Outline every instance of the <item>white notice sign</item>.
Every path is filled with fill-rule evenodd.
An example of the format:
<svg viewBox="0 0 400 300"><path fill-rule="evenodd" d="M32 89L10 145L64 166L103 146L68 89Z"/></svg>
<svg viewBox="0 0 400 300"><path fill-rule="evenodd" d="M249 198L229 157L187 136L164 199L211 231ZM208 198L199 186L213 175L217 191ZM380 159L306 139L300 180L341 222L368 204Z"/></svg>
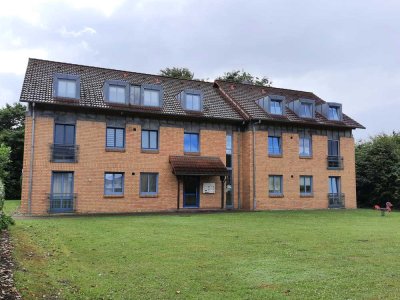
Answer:
<svg viewBox="0 0 400 300"><path fill-rule="evenodd" d="M214 194L215 192L215 183L203 183L203 193L206 194Z"/></svg>

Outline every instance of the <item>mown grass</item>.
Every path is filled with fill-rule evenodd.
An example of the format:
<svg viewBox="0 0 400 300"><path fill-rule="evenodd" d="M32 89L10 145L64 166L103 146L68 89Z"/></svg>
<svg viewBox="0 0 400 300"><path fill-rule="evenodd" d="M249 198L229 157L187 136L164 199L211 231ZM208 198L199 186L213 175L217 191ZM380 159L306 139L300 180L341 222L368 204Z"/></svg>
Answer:
<svg viewBox="0 0 400 300"><path fill-rule="evenodd" d="M18 266L15 276L17 287L26 299L42 298L83 299L266 299L279 299L289 297L296 299L395 299L400 293L400 232L400 213L393 213L389 216L381 217L379 212L363 210L351 211L283 211L248 213L92 217L30 219L17 221L17 225L10 228L15 247L15 256Z"/></svg>
<svg viewBox="0 0 400 300"><path fill-rule="evenodd" d="M12 214L17 211L18 208L20 204L20 201L18 200L5 200L4 211L5 213L9 215Z"/></svg>

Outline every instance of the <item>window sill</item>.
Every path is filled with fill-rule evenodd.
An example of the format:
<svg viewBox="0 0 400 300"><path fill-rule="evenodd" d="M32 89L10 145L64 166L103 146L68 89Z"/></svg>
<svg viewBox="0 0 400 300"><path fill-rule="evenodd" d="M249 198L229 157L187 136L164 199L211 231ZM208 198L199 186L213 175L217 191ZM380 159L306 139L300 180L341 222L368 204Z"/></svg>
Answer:
<svg viewBox="0 0 400 300"><path fill-rule="evenodd" d="M284 156L281 154L268 154L268 157L277 158L281 158Z"/></svg>
<svg viewBox="0 0 400 300"><path fill-rule="evenodd" d="M302 159L311 159L314 157L311 155L299 155L299 158Z"/></svg>
<svg viewBox="0 0 400 300"><path fill-rule="evenodd" d="M126 151L125 148L114 148L106 147L105 150L107 152L124 152Z"/></svg>
<svg viewBox="0 0 400 300"><path fill-rule="evenodd" d="M282 198L285 196L282 194L269 194L269 197L272 198Z"/></svg>
<svg viewBox="0 0 400 300"><path fill-rule="evenodd" d="M158 198L158 194L147 194L149 195L143 194L138 195L141 197L139 198Z"/></svg>
<svg viewBox="0 0 400 300"><path fill-rule="evenodd" d="M159 150L157 149L141 149L141 153L157 154L159 153Z"/></svg>
<svg viewBox="0 0 400 300"><path fill-rule="evenodd" d="M200 152L184 152L184 155L195 156L200 156Z"/></svg>
<svg viewBox="0 0 400 300"><path fill-rule="evenodd" d="M103 195L103 198L124 198L124 195Z"/></svg>
<svg viewBox="0 0 400 300"><path fill-rule="evenodd" d="M315 196L312 194L300 194L300 198L312 198Z"/></svg>

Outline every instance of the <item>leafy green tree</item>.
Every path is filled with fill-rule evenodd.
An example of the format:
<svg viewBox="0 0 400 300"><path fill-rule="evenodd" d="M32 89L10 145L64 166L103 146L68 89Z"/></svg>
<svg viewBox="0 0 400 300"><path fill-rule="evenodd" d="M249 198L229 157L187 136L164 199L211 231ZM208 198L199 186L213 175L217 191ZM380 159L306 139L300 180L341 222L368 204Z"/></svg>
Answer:
<svg viewBox="0 0 400 300"><path fill-rule="evenodd" d="M6 169L6 168L10 161L10 154L11 150L10 147L4 146L6 145L1 144L0 147L0 230L5 229L7 229L10 224L14 224L14 220L9 216L6 215L3 210L4 204L5 188L3 183L3 179L8 176Z"/></svg>
<svg viewBox="0 0 400 300"><path fill-rule="evenodd" d="M392 135L381 134L372 138L367 141L356 144L356 168L357 190L357 201L359 207L370 207L376 204L383 205L389 200L396 208L400 208L400 132L393 132Z"/></svg>
<svg viewBox="0 0 400 300"><path fill-rule="evenodd" d="M194 78L194 73L192 72L187 68L174 67L170 68L166 67L168 68L162 69L160 71L160 75L171 77L179 79L185 79L190 80Z"/></svg>
<svg viewBox="0 0 400 300"><path fill-rule="evenodd" d="M3 144L11 148L10 161L5 168L5 171L9 173L4 179L4 183L6 187L6 199L20 199L21 191L21 176L23 159L24 143L24 134L25 106L18 103L11 105L6 105L5 107L0 109L0 144Z"/></svg>
<svg viewBox="0 0 400 300"><path fill-rule="evenodd" d="M243 70L234 70L230 72L225 72L223 76L217 77L217 80L223 80L235 82L240 83L246 83L261 86L266 86L268 87L272 85L272 81L265 77L260 78L252 75L250 73L246 72Z"/></svg>

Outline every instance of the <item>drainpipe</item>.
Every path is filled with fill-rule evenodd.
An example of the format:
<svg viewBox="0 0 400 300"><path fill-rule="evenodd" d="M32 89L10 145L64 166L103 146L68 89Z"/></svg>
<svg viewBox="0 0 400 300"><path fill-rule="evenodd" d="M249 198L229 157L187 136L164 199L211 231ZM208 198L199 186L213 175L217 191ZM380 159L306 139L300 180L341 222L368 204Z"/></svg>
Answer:
<svg viewBox="0 0 400 300"><path fill-rule="evenodd" d="M34 157L34 153L35 147L34 149L35 137L35 102L33 102L32 105L32 119L31 138L31 151L30 160L29 179L29 183L28 202L28 214L31 214L32 193L33 183L33 167Z"/></svg>
<svg viewBox="0 0 400 300"><path fill-rule="evenodd" d="M238 209L241 209L241 187L240 183L241 179L241 130L239 126L238 131L238 145L237 149L238 157L238 194Z"/></svg>
<svg viewBox="0 0 400 300"><path fill-rule="evenodd" d="M256 210L256 181L255 183L256 177L256 159L255 150L256 142L255 129L255 125L261 123L261 120L260 120L257 122L252 123L252 129L253 141L253 145L252 149L253 151L252 155L253 163L253 210Z"/></svg>

